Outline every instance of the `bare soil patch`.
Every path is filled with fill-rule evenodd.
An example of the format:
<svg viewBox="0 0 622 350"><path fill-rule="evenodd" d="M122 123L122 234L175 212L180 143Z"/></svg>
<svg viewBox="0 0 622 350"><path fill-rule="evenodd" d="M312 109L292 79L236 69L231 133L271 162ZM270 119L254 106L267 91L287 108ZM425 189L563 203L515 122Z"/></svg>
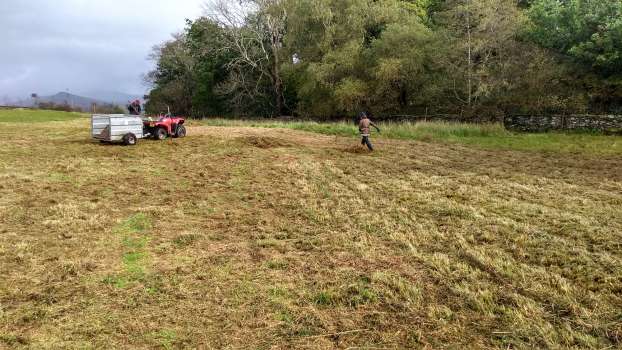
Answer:
<svg viewBox="0 0 622 350"><path fill-rule="evenodd" d="M282 140L274 137L258 136L247 136L240 139L243 141L243 142L251 146L265 149L274 148L291 147L292 145L291 143L285 142Z"/></svg>
<svg viewBox="0 0 622 350"><path fill-rule="evenodd" d="M343 148L343 151L347 153L358 154L365 154L370 152L368 149L363 146L359 145L353 145L349 146L345 146L347 147Z"/></svg>

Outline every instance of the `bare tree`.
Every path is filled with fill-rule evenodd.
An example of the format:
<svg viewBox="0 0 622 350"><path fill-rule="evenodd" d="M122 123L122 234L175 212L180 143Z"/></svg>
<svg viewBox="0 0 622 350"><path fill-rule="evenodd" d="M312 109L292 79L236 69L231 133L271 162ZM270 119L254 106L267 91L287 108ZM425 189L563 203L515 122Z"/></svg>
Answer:
<svg viewBox="0 0 622 350"><path fill-rule="evenodd" d="M522 15L516 6L515 0L453 0L445 13L447 25L451 33L448 41L452 43L453 51L443 63L454 73L451 79L454 96L459 102L469 109L478 107L482 99L489 97L510 85L505 74L512 62L521 55L521 46L516 37L523 20Z"/></svg>
<svg viewBox="0 0 622 350"><path fill-rule="evenodd" d="M230 82L224 88L229 91L240 90L252 97L261 94L261 82L264 77L270 78L274 95L275 112L280 116L284 111L284 100L282 79L280 69L281 62L280 57L287 15L281 0L241 0L237 1L218 0L205 5L206 16L220 25L224 31L223 44L221 49L235 53L232 59L228 64L228 69L232 72ZM257 74L257 78L250 82L248 72L249 70Z"/></svg>
<svg viewBox="0 0 622 350"><path fill-rule="evenodd" d="M276 110L279 115L283 115L284 100L283 91L283 87L280 69L280 52L283 45L283 39L285 32L287 13L285 9L282 5L282 0L255 0L263 10L260 14L260 18L262 18L269 38L270 46L272 53L272 77L276 101Z"/></svg>

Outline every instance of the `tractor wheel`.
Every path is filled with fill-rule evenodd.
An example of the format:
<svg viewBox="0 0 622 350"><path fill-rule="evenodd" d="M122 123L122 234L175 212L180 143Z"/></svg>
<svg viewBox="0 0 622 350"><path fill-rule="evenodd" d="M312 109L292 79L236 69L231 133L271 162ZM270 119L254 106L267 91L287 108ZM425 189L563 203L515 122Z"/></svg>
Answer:
<svg viewBox="0 0 622 350"><path fill-rule="evenodd" d="M164 140L167 138L168 134L165 128L160 127L155 130L154 137L157 140Z"/></svg>
<svg viewBox="0 0 622 350"><path fill-rule="evenodd" d="M123 136L123 144L127 146L133 146L137 144L137 138L134 134L130 133Z"/></svg>
<svg viewBox="0 0 622 350"><path fill-rule="evenodd" d="M182 138L186 136L186 129L183 125L179 125L174 136L176 138Z"/></svg>

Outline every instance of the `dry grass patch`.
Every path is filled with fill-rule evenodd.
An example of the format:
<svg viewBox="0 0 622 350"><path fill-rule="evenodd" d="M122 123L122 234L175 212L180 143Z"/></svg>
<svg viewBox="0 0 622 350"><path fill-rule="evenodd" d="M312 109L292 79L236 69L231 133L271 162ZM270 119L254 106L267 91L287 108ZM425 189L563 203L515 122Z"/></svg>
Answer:
<svg viewBox="0 0 622 350"><path fill-rule="evenodd" d="M292 145L277 138L273 137L249 136L242 138L242 141L248 145L260 148L267 149L272 148L289 147Z"/></svg>
<svg viewBox="0 0 622 350"><path fill-rule="evenodd" d="M353 146L348 146L343 149L345 153L360 154L369 153L369 151L365 146L357 145L351 145Z"/></svg>

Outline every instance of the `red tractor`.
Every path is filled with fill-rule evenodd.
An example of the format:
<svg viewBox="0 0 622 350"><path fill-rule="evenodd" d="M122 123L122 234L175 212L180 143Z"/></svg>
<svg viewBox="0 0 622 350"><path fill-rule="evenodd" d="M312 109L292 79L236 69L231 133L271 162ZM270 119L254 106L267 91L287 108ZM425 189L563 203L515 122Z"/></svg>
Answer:
<svg viewBox="0 0 622 350"><path fill-rule="evenodd" d="M170 115L162 115L155 118L148 118L144 119L144 134L152 137L157 140L163 140L169 137L178 138L182 138L186 136L186 129L184 125L185 121L185 118L179 117L173 117Z"/></svg>

